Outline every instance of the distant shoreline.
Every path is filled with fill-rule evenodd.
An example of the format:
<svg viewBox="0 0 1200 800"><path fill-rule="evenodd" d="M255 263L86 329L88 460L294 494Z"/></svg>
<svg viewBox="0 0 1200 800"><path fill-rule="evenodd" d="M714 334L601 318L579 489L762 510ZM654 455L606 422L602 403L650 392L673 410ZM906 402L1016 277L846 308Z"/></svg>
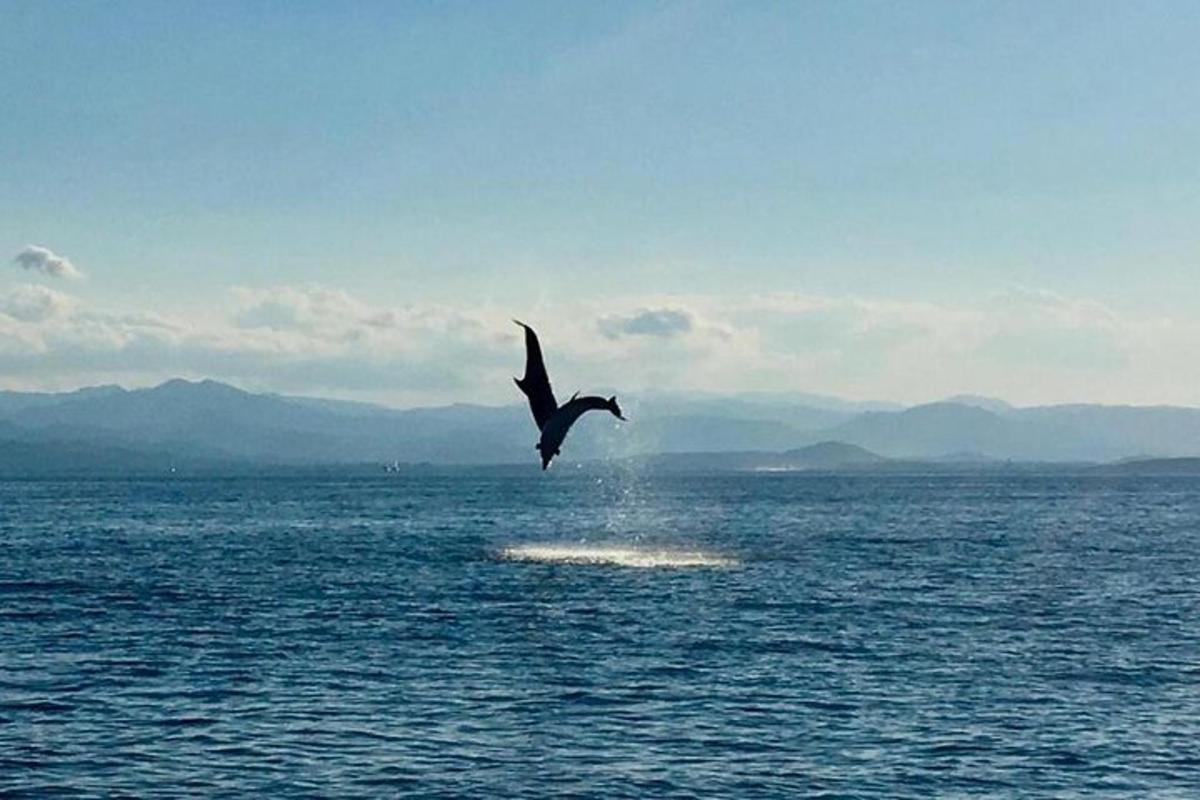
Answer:
<svg viewBox="0 0 1200 800"><path fill-rule="evenodd" d="M1200 408L1085 406L1016 408L992 399L963 398L900 409L864 409L826 401L707 396L699 397L625 397L628 423L586 418L570 433L558 471L596 463L664 472L715 471L882 473L970 473L1105 470L1113 474L1191 474L1200 472ZM173 380L145 390L103 386L56 394L0 392L0 477L200 474L205 475L348 474L435 469L434 465L521 466L537 463L532 446L536 433L526 408L459 405L403 410L326 400L251 393L219 382Z"/></svg>
<svg viewBox="0 0 1200 800"><path fill-rule="evenodd" d="M877 463L818 466L757 466L732 464L726 459L714 459L714 463L704 464L695 457L708 454L673 454L633 462L629 460L565 462L545 476L552 480L576 474L592 477L598 474L633 473L652 476L693 475L734 475L770 477L801 476L889 477L926 475L933 477L974 476L1175 477L1200 477L1200 458L1164 458L1129 460L1104 464L1064 462L1004 462L960 463L891 459ZM358 463L301 465L235 463L150 467L143 464L125 468L29 469L19 470L0 466L0 482L137 480L312 479L403 479L408 476L516 475L527 473L533 478L542 479L536 463L481 463L461 464L413 462L392 464ZM747 454L711 454L744 458Z"/></svg>

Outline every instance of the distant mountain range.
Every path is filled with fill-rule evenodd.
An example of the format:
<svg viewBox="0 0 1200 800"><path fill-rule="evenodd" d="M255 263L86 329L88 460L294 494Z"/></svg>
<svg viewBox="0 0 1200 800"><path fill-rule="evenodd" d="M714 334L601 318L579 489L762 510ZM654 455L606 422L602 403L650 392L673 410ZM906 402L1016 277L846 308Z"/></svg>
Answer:
<svg viewBox="0 0 1200 800"><path fill-rule="evenodd" d="M821 442L805 447L777 452L749 451L678 453L664 453L640 458L653 468L671 471L746 470L757 471L791 471L865 469L879 468L890 460L859 447L838 442Z"/></svg>
<svg viewBox="0 0 1200 800"><path fill-rule="evenodd" d="M1162 406L1146 407L1085 405L1081 404L993 410L963 403L945 402L918 406L897 412L867 412L822 433L823 437L858 445L884 455L902 458L932 458L968 454L983 458L1028 461L1104 461L1136 457L1194 456L1200 454L1200 409Z"/></svg>
<svg viewBox="0 0 1200 800"><path fill-rule="evenodd" d="M67 472L142 472L172 469L222 469L237 465L282 466L426 462L442 464L531 463L536 432L528 411L523 405L494 407L464 404L402 411L369 404L251 393L214 381L191 382L177 379L152 388L128 390L113 385L62 393L0 392L0 474L15 475ZM1073 405L1017 408L997 400L969 396L913 407L855 403L813 395L756 395L736 396L660 394L621 398L630 423L618 426L608 415L586 415L573 431L563 454L570 460L647 458L663 466L710 464L720 468L780 469L861 467L891 459L963 465L1000 461L1105 462L1134 458L1200 457L1200 408Z"/></svg>

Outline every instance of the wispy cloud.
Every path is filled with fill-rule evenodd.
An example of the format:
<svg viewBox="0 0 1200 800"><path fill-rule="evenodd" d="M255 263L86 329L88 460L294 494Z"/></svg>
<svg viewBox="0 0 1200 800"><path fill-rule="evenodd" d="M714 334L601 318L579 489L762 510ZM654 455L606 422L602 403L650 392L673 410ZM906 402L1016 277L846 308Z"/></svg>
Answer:
<svg viewBox="0 0 1200 800"><path fill-rule="evenodd" d="M1200 344L1200 324L1187 320L1126 315L1093 300L1027 290L1007 290L956 304L805 294L647 296L586 301L551 309L515 310L538 329L555 388L592 390L816 391L848 397L920 402L966 392L998 396L1020 403L1072 401L1199 403L1200 372L1192 356ZM334 287L293 285L232 289L224 312L217 316L156 315L99 309L73 296L37 285L20 285L0 294L0 373L7 383L58 387L116 381L142 385L177 375L229 380L254 389L374 399L403 405L448 402L517 402L509 377L520 372L525 353L508 308L422 304L382 305Z"/></svg>
<svg viewBox="0 0 1200 800"><path fill-rule="evenodd" d="M57 254L47 248L32 244L27 246L14 257L13 261L17 266L30 271L39 272L48 276L74 280L83 277L83 273L79 270L65 257Z"/></svg>
<svg viewBox="0 0 1200 800"><path fill-rule="evenodd" d="M11 289L7 294L0 296L0 312L22 322L40 323L49 319L66 315L75 307L76 302L73 297L43 286L31 284L21 284Z"/></svg>

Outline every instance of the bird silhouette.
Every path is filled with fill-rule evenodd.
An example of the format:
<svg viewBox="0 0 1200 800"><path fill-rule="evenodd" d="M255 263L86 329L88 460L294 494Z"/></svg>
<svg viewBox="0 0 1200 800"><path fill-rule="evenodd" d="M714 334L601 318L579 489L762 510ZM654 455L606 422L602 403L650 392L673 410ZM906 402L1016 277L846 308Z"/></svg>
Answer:
<svg viewBox="0 0 1200 800"><path fill-rule="evenodd" d="M625 420L615 397L579 396L577 392L560 408L554 396L544 362L538 337L532 328L520 321L512 320L523 329L526 349L526 364L523 378L514 378L515 383L528 399L534 420L541 434L536 447L541 456L543 471L547 468L554 457L560 454L560 447L570 428L581 415L590 410L607 410L619 419Z"/></svg>

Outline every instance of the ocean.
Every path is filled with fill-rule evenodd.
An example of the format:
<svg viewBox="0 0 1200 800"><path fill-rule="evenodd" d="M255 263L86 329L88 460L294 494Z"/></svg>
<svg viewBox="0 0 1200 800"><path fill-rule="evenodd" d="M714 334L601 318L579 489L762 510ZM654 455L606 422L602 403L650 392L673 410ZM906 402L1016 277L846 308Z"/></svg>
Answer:
<svg viewBox="0 0 1200 800"><path fill-rule="evenodd" d="M0 482L0 797L730 797L1200 797L1200 479L1046 474L654 474L532 465L527 469L410 470L380 475Z"/></svg>

